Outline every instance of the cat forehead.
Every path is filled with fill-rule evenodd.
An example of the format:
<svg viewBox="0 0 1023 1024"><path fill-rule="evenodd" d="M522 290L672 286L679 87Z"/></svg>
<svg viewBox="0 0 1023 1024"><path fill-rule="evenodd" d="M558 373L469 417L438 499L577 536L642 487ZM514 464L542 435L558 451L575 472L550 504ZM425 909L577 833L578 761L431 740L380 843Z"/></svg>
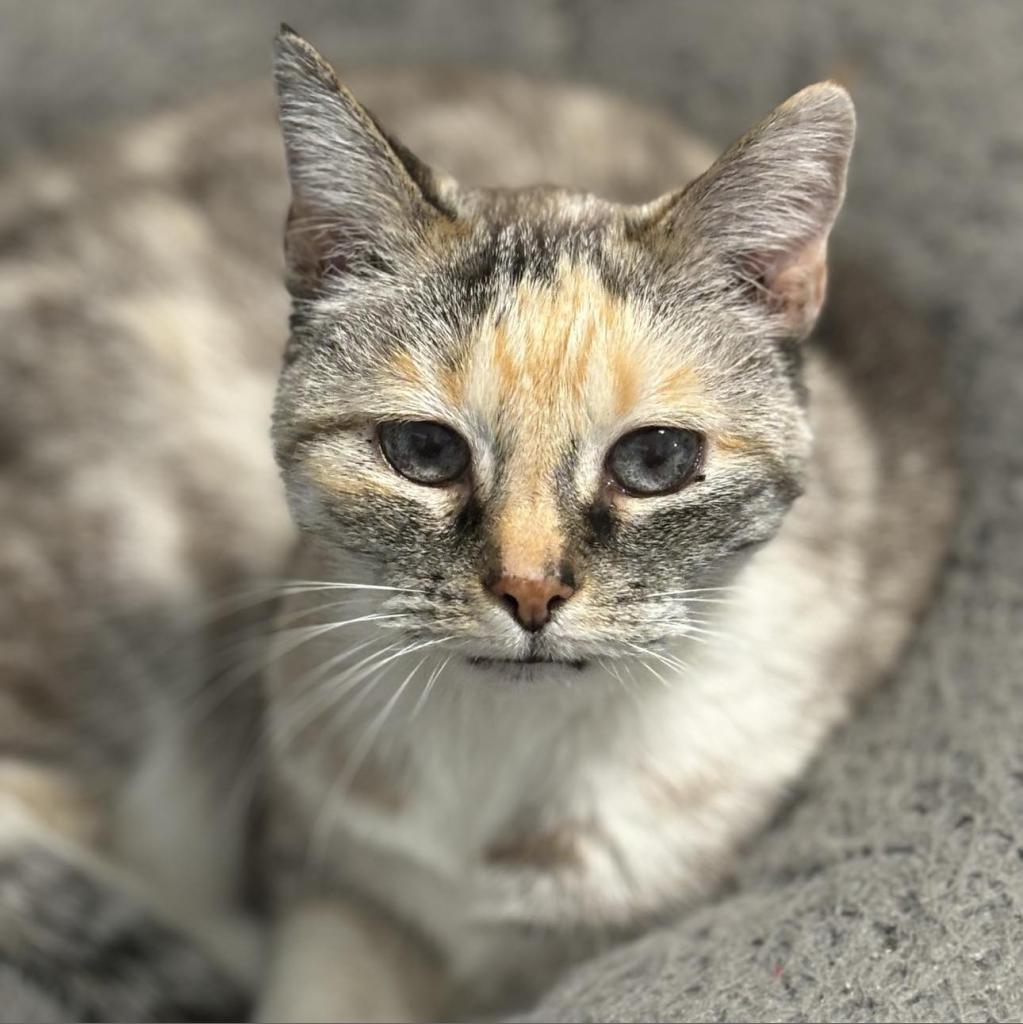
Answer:
<svg viewBox="0 0 1023 1024"><path fill-rule="evenodd" d="M508 277L492 290L485 308L469 324L455 346L441 358L418 346L393 351L380 368L393 399L413 407L432 408L477 424L486 424L494 433L519 436L536 433L569 438L613 428L629 418L680 418L696 424L712 422L720 411L703 381L696 349L671 333L641 298L620 287L594 262L562 256L544 274Z"/></svg>

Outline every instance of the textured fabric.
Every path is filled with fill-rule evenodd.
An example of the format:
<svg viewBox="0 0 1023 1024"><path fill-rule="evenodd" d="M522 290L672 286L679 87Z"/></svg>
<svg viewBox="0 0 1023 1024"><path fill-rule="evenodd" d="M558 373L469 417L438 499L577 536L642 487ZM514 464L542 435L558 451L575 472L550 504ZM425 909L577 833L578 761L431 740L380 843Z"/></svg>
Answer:
<svg viewBox="0 0 1023 1024"><path fill-rule="evenodd" d="M692 127L723 143L804 83L832 75L847 81L858 104L861 129L847 206L834 243L839 253L871 264L929 323L960 407L964 508L943 586L895 678L825 752L772 829L753 844L731 889L680 922L577 969L536 1009L534 1020L1018 1020L1023 1018L1023 558L1023 61L1023 4L906 0L897 4L760 2L696 3L530 0L517 4L443 0L414 4L253 1L241 7L186 0L173 4L53 0L46 4L6 5L0 15L0 92L5 98L0 161L24 147L81 135L124 115L159 108L218 83L267 74L269 37L281 16L312 38L340 67L374 60L451 59L581 76L667 105Z"/></svg>

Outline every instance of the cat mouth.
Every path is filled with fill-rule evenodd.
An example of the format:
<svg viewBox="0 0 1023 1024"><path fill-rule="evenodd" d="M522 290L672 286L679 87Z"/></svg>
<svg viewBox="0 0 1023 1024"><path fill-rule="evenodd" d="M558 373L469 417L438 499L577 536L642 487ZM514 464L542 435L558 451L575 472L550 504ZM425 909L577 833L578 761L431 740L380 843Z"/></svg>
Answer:
<svg viewBox="0 0 1023 1024"><path fill-rule="evenodd" d="M562 659L533 655L517 658L485 657L472 657L468 659L469 663L478 667L501 668L514 668L526 666L550 666L567 667L580 671L588 666L588 662L583 659Z"/></svg>

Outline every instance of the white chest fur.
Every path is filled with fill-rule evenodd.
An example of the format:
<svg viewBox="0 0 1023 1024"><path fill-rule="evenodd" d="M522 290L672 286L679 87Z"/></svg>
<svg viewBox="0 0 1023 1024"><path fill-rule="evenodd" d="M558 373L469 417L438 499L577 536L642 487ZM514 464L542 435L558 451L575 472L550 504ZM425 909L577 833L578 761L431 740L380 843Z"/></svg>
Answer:
<svg viewBox="0 0 1023 1024"><path fill-rule="evenodd" d="M521 954L522 927L619 926L691 899L715 881L737 839L759 824L845 706L847 686L822 684L855 611L855 598L827 597L836 582L803 571L784 546L764 551L744 575L742 590L714 624L722 639L681 652L693 669L683 678L659 661L620 681L595 668L563 681L504 685L468 666L450 671L411 721L412 701L397 706L375 740L370 762L376 782L345 788L331 785L346 774L345 753L357 748L362 733L340 731L331 755L313 743L307 757L294 756L281 763L282 780L304 823L309 862L333 865L343 880L411 922L442 948L461 977L483 976Z"/></svg>

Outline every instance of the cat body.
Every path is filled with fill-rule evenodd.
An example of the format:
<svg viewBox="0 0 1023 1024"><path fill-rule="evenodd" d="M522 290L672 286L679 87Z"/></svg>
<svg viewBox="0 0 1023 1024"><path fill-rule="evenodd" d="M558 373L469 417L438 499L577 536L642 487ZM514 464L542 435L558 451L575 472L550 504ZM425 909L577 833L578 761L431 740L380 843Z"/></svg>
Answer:
<svg viewBox="0 0 1023 1024"><path fill-rule="evenodd" d="M297 955L308 966L323 947L325 913L345 936L373 911L412 926L436 956L456 1002L422 1003L423 975L398 956L389 974L338 971L328 952L316 991L359 1017L374 1012L374 992L389 992L380 1017L428 1015L525 999L570 956L684 906L719 881L737 844L764 820L854 697L888 665L905 633L905 609L932 571L918 544L931 545L947 515L946 476L908 437L883 436L828 355L799 348L823 300L826 239L841 202L854 121L848 96L835 85L812 86L783 105L686 188L640 206L561 189L481 190L427 168L362 109L308 44L287 32L278 40L277 85L293 192L287 240L293 331L277 396L274 439L293 514L304 535L297 577L343 581L369 590L296 590L283 603L288 629L269 673L271 832L289 948L266 1005L269 1015L316 1015L288 976ZM929 527L897 521L916 485L928 490ZM685 470L665 484L663 437Z"/></svg>
<svg viewBox="0 0 1023 1024"><path fill-rule="evenodd" d="M839 207L852 126L845 94L826 86L731 154L781 164L785 147L757 149L757 139L801 141L818 176L807 232L784 241L741 297L700 237L732 240L719 208L745 209L753 192L717 195L709 151L662 116L580 89L477 76L406 73L355 77L354 88L384 126L461 181L433 172L378 128L307 45L288 32L278 42L277 71L293 191L287 243L293 336L286 349L279 228L287 203L284 163L267 93L241 94L128 131L67 163L39 161L10 175L0 209L3 432L0 703L0 991L8 1018L236 1018L254 987L268 1019L414 1018L527 1000L565 961L687 905L719 881L737 845L761 824L854 697L889 667L934 574L952 501L941 401L920 378L932 361L925 334L867 280L844 278L820 343L799 344L820 306L823 241ZM612 485L608 451L651 423L699 441L690 479L677 492L640 498ZM412 421L456 428L472 460L451 486L420 486L388 466L376 425ZM242 916L252 860L274 922L266 952ZM288 578L267 651L250 646L268 627L267 578ZM283 355L272 442L268 436L273 389ZM760 175L759 195L788 179ZM264 838L253 854L253 806ZM524 187L550 179L579 190Z"/></svg>
<svg viewBox="0 0 1023 1024"><path fill-rule="evenodd" d="M582 669L567 668L553 686L547 673L486 687L491 670L448 663L425 647L393 661L376 677L373 694L350 712L356 689L317 725L309 717L332 702L328 693L303 710L303 693L288 692L296 680L324 677L318 666L339 656L330 634L279 658L271 672L270 720L287 740L269 763L280 772L274 834L282 855L275 875L291 881L284 904L302 906L353 891L416 929L443 960L469 1006L526 998L570 960L601 942L659 920L710 892L727 872L737 845L765 820L832 727L847 715L852 700L883 671L905 635L899 605L922 582L910 536L896 532L877 500L887 470L861 408L825 361L808 360L809 389L822 410L815 433L842 441L818 447L803 495L776 538L736 577L733 590L690 595L701 614L696 638L657 648L642 667L608 660ZM290 596L283 607L310 628L337 621L339 601L319 593ZM365 663L375 624L356 624L345 631L356 652L342 665ZM314 548L298 566L298 578L321 578L324 559ZM882 567L875 562L877 542L893 553ZM389 605L348 604L357 616ZM297 994L289 987L286 1004L304 1007Z"/></svg>

